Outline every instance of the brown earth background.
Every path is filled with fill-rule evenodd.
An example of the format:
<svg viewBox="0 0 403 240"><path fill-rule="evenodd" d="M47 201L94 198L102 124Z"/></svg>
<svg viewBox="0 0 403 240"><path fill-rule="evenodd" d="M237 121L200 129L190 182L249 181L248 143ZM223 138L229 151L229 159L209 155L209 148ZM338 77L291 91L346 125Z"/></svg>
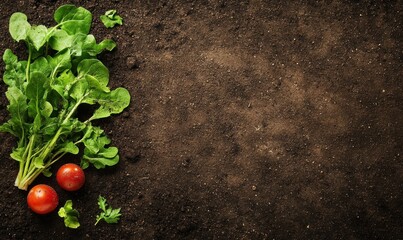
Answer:
<svg viewBox="0 0 403 240"><path fill-rule="evenodd" d="M33 24L54 25L53 13L61 4L70 3L87 8L94 16L92 32L98 40L111 37L119 45L113 52L102 54L101 59L110 70L112 87L126 86L132 97L131 105L123 114L98 122L120 150L121 161L117 166L104 170L88 169L86 187L75 193L64 192L57 185L54 178L39 177L35 183L48 183L58 191L61 205L70 198L80 213L81 228L75 230L67 229L55 212L45 216L35 215L26 206L26 192L12 186L19 167L9 156L16 141L8 134L0 133L0 239L275 239L403 239L402 152L403 119L402 78L403 1L265 1L261 0L239 1L134 1L124 0L96 1L18 0L0 2L0 53L9 47L21 57L26 57L25 46L12 41L8 33L8 19L16 11L24 12ZM123 216L117 225L93 224L98 213L97 198L101 193L113 207L121 207ZM115 9L124 19L124 25L106 30L98 17L108 9ZM0 123L8 119L5 83L0 83ZM79 157L69 157L65 161L80 162ZM0 75L4 73L4 62L0 63Z"/></svg>

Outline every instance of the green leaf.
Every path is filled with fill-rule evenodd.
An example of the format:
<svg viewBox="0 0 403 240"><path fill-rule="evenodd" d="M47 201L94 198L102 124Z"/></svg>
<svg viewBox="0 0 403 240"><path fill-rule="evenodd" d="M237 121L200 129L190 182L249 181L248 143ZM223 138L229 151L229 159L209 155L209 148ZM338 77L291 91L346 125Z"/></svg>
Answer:
<svg viewBox="0 0 403 240"><path fill-rule="evenodd" d="M75 209L73 208L73 204L71 200L67 200L64 206L59 209L58 214L61 218L64 218L64 222L65 226L71 228L75 229L79 227L80 225L78 218L79 216L79 212Z"/></svg>
<svg viewBox="0 0 403 240"><path fill-rule="evenodd" d="M110 143L111 142L109 138L107 137L102 129L98 127L92 127L88 128L85 134L86 138L83 138L83 142L86 148L84 149L90 154L96 154L106 145Z"/></svg>
<svg viewBox="0 0 403 240"><path fill-rule="evenodd" d="M84 42L87 36L86 34L78 33L73 36L72 35L71 41L72 41L70 49L72 57L73 56L79 57L77 56L82 56L83 48L82 50Z"/></svg>
<svg viewBox="0 0 403 240"><path fill-rule="evenodd" d="M105 158L110 159L115 159L118 154L118 148L114 147L108 147L110 148L106 148L102 149L102 150L98 155ZM117 160L119 160L118 158Z"/></svg>
<svg viewBox="0 0 403 240"><path fill-rule="evenodd" d="M79 33L88 34L91 26L92 19L92 15L89 11L82 7L75 7L74 5L68 4L69 5L64 5L58 8L54 14L54 18L56 22L57 22L61 29L65 30L68 34L73 35Z"/></svg>
<svg viewBox="0 0 403 240"><path fill-rule="evenodd" d="M47 55L47 59L51 68L52 68L52 72L50 77L53 79L58 76L57 75L57 74L66 70L70 69L72 67L71 62L71 58L69 49L64 49L56 54L54 57L48 56Z"/></svg>
<svg viewBox="0 0 403 240"><path fill-rule="evenodd" d="M41 128L41 134L43 134L43 137L47 136L51 136L53 137L56 133L59 127L58 120L57 116L52 118L48 118L44 119L43 124L43 125Z"/></svg>
<svg viewBox="0 0 403 240"><path fill-rule="evenodd" d="M109 224L118 222L121 216L120 210L122 209L120 208L114 209L106 203L106 199L100 195L98 199L98 204L99 208L103 211L98 215L96 217L96 221L95 226L101 220L103 220Z"/></svg>
<svg viewBox="0 0 403 240"><path fill-rule="evenodd" d="M10 155L11 158L15 160L20 162L24 162L25 160L23 156L25 151L25 147L21 147L14 149L12 153Z"/></svg>
<svg viewBox="0 0 403 240"><path fill-rule="evenodd" d="M19 116L22 122L23 118L24 117L22 117L27 109L27 99L25 95L21 92L21 90L16 87L9 87L6 93L6 96L9 102L8 109L12 117Z"/></svg>
<svg viewBox="0 0 403 240"><path fill-rule="evenodd" d="M43 170L42 173L45 177L51 177L52 175L52 171L51 173L50 168L47 168Z"/></svg>
<svg viewBox="0 0 403 240"><path fill-rule="evenodd" d="M75 77L71 70L68 69L64 71L59 75L58 79L63 86L66 86L71 84L75 81Z"/></svg>
<svg viewBox="0 0 403 240"><path fill-rule="evenodd" d="M36 50L38 50L45 44L47 36L47 29L45 26L41 25L37 26L33 26L28 32L28 39L30 43L34 46Z"/></svg>
<svg viewBox="0 0 403 240"><path fill-rule="evenodd" d="M80 167L83 169L87 169L89 166L89 162L88 161L84 161L82 160L80 164Z"/></svg>
<svg viewBox="0 0 403 240"><path fill-rule="evenodd" d="M53 49L59 51L61 51L72 46L73 42L73 36L69 35L66 31L57 29L54 33L53 33L49 40L49 46Z"/></svg>
<svg viewBox="0 0 403 240"><path fill-rule="evenodd" d="M106 167L107 166L112 166L116 165L119 161L119 155L114 156L116 157L110 158L103 157L99 155L97 156L99 157L94 157L86 155L86 151L84 151L84 154L82 160L87 162L93 164L96 169L102 169Z"/></svg>
<svg viewBox="0 0 403 240"><path fill-rule="evenodd" d="M88 82L90 87L98 89L104 91L110 91L107 87L109 80L109 72L105 65L100 61L96 59L85 59L80 62L77 67L78 77L79 78L85 78Z"/></svg>
<svg viewBox="0 0 403 240"><path fill-rule="evenodd" d="M116 45L115 41L114 41L110 39L106 39L102 41L101 41L98 46L99 49L102 50L107 49L105 50L112 51L116 46Z"/></svg>
<svg viewBox="0 0 403 240"><path fill-rule="evenodd" d="M70 153L75 155L79 153L79 148L72 142L71 141L63 143L57 151L59 152L63 152Z"/></svg>
<svg viewBox="0 0 403 240"><path fill-rule="evenodd" d="M7 132L17 137L20 137L18 133L14 131L13 126L14 125L10 123L10 121L6 122L1 125L0 126L0 132Z"/></svg>
<svg viewBox="0 0 403 240"><path fill-rule="evenodd" d="M107 111L109 110L105 108L101 106L101 107L96 110L93 115L90 119L91 121L96 119L100 119L109 117L111 115L110 111Z"/></svg>
<svg viewBox="0 0 403 240"><path fill-rule="evenodd" d="M46 77L50 75L52 69L51 68L49 64L47 59L44 57L39 57L31 64L30 71L33 72L42 72Z"/></svg>
<svg viewBox="0 0 403 240"><path fill-rule="evenodd" d="M61 125L62 129L67 133L72 133L81 132L86 128L87 124L80 121L76 118L70 118L67 122Z"/></svg>
<svg viewBox="0 0 403 240"><path fill-rule="evenodd" d="M98 90L100 89L91 89L85 97L82 102L83 103L89 104L92 105L97 103L100 98L102 98L102 96L104 93L105 92Z"/></svg>
<svg viewBox="0 0 403 240"><path fill-rule="evenodd" d="M116 10L109 10L105 12L105 14L100 16L100 18L103 23L107 28L111 28L118 24L118 25L122 25L123 21L123 20L120 16L116 14Z"/></svg>
<svg viewBox="0 0 403 240"><path fill-rule="evenodd" d="M116 43L112 40L108 39L103 40L100 44L97 44L94 36L90 34L89 36L88 34L82 43L81 48L82 52L89 54L91 56L95 56L97 55L106 49L106 50L110 51L114 49L116 47Z"/></svg>
<svg viewBox="0 0 403 240"><path fill-rule="evenodd" d="M106 203L106 199L100 195L98 199L98 205L101 210L105 212L106 211L106 207L108 204Z"/></svg>
<svg viewBox="0 0 403 240"><path fill-rule="evenodd" d="M40 106L40 112L43 117L48 118L49 118L53 111L53 107L51 103L47 101L41 101Z"/></svg>
<svg viewBox="0 0 403 240"><path fill-rule="evenodd" d="M18 60L17 56L13 54L13 53L10 49L6 49L3 55L3 61L4 61L6 65L13 65L17 63L18 61Z"/></svg>
<svg viewBox="0 0 403 240"><path fill-rule="evenodd" d="M53 80L53 81L51 84L52 89L53 89L64 99L59 99L62 101L67 104L68 92L70 90L71 86L74 82L75 81L75 77L73 73L69 70L64 70L66 71L61 72L59 76Z"/></svg>
<svg viewBox="0 0 403 240"><path fill-rule="evenodd" d="M87 168L90 162L95 168L99 169L104 168L107 166L111 166L116 165L119 161L118 149L115 147L106 147L111 141L105 134L103 130L98 127L93 127L88 129L86 133L87 138L83 139L83 142L85 147L81 165Z"/></svg>
<svg viewBox="0 0 403 240"><path fill-rule="evenodd" d="M42 126L42 119L40 114L36 114L38 115L35 115L31 130L31 133L35 134L39 132Z"/></svg>
<svg viewBox="0 0 403 240"><path fill-rule="evenodd" d="M78 101L84 98L86 93L87 93L88 88L88 84L86 80L85 79L81 79L79 80L73 84L70 90L70 96L74 99Z"/></svg>
<svg viewBox="0 0 403 240"><path fill-rule="evenodd" d="M87 151L91 154L96 154L98 153L100 148L96 140L89 138L91 139L88 139L84 140L84 144L86 148Z"/></svg>
<svg viewBox="0 0 403 240"><path fill-rule="evenodd" d="M108 223L117 223L121 215L120 212L121 208L116 208L118 209L112 209L112 210L109 214L109 216L105 218L105 221Z"/></svg>
<svg viewBox="0 0 403 240"><path fill-rule="evenodd" d="M91 120L104 118L108 117L112 114L117 114L122 112L125 108L129 106L130 102L130 95L127 89L123 88L118 88L108 93L103 94L102 98L99 99L98 102L100 106L94 113L92 117L90 118Z"/></svg>
<svg viewBox="0 0 403 240"><path fill-rule="evenodd" d="M21 90L16 87L12 86L14 87L9 87L6 93L6 96L9 102L8 109L9 113L10 111L11 118L8 122L8 129L12 129L12 133L11 131L9 132L21 139L24 135L24 131L28 106L26 97L21 91Z"/></svg>
<svg viewBox="0 0 403 240"><path fill-rule="evenodd" d="M49 82L46 77L42 72L32 72L30 76L30 81L27 85L26 90L26 95L28 99L32 100L37 103L39 103L40 99L43 99L45 91L46 91L49 85Z"/></svg>
<svg viewBox="0 0 403 240"><path fill-rule="evenodd" d="M3 81L9 86L15 86L19 88L21 90L23 90L23 85L25 78L26 74L25 72L26 62L24 61L18 61L18 59L16 55L14 55L10 49L6 49L3 55L3 61L4 61L6 65L5 67L5 71L3 75Z"/></svg>
<svg viewBox="0 0 403 240"><path fill-rule="evenodd" d="M44 158L42 157L34 157L33 160L34 166L39 169L41 169L45 167L44 164Z"/></svg>
<svg viewBox="0 0 403 240"><path fill-rule="evenodd" d="M9 31L13 39L17 41L24 40L27 38L28 33L31 28L31 26L28 22L27 20L27 16L25 14L18 12L15 13L11 15L9 22Z"/></svg>

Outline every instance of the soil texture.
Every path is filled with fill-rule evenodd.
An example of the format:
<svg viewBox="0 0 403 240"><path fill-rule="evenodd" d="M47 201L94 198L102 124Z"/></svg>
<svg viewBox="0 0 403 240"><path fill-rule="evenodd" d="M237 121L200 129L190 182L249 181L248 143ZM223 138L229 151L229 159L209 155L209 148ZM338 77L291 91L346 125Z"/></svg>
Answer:
<svg viewBox="0 0 403 240"><path fill-rule="evenodd" d="M87 8L95 16L91 32L99 39L112 38L118 43L115 51L103 53L100 58L110 70L110 84L112 88L123 86L131 92L132 103L124 113L99 122L120 152L121 159L118 165L104 170L86 169L86 185L79 192L67 193L58 187L54 177L39 177L34 183L48 183L59 193L60 205L71 198L80 215L81 226L78 230L67 229L56 212L43 216L36 215L26 207L26 192L13 187L19 165L8 156L16 143L10 134L0 133L0 194L0 239L251 239L402 239L403 199L402 191L403 169L402 160L403 86L403 1L278 1L264 0L234 1L212 0L191 1L181 0L166 1L92 0L18 0L0 2L0 53L10 47L19 57L26 57L25 46L12 40L7 30L10 14L18 11L25 13L33 24L54 25L53 12L63 4L70 3ZM118 224L95 223L95 217L99 212L96 200L102 194L113 207L122 207L122 218ZM109 29L103 26L98 16L113 8L124 20L124 25ZM8 120L6 86L0 82L0 124ZM79 162L79 157L72 156L64 161ZM0 75L4 73L4 63L0 62Z"/></svg>

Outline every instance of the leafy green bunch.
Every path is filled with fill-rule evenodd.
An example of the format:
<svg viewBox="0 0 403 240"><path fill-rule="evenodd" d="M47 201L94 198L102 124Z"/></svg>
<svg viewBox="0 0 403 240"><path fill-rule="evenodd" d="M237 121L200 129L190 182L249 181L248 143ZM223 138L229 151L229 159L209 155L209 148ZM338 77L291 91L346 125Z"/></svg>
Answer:
<svg viewBox="0 0 403 240"><path fill-rule="evenodd" d="M71 5L63 5L54 12L54 19L57 24L49 28L43 25L34 26L29 23L25 14L17 12L10 17L9 30L13 40L25 42L28 52L28 60L21 60L9 49L5 50L3 57L6 67L3 77L4 82L8 87L6 94L9 104L7 108L10 116L9 120L0 126L0 131L10 133L18 139L17 145L11 153L11 157L19 163L19 171L15 183L18 188L26 190L29 184L40 174L50 175L49 167L67 153L78 154L83 149L83 154L81 166L86 169L91 163L98 169L114 165L119 161L118 149L109 145L111 141L100 127L95 126L91 123L97 119L106 118L113 114L121 113L130 104L130 95L127 89L120 87L112 90L108 87L109 77L109 71L101 61L95 57L103 51L114 49L116 45L113 40L107 39L97 43L95 37L89 33L92 21L92 14L84 8ZM76 115L79 105L94 105L94 111L88 119L79 119Z"/></svg>

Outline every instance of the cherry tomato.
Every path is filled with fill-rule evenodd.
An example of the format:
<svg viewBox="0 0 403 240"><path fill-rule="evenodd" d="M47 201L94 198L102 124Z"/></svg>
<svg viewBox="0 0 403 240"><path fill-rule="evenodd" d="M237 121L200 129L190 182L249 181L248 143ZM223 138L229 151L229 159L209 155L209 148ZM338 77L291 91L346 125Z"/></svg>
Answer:
<svg viewBox="0 0 403 240"><path fill-rule="evenodd" d="M58 196L55 190L51 187L47 185L43 184L39 184L39 185L34 186L29 192L27 196L27 202L30 209L34 212L38 214L46 214L51 212L57 208L58 204Z"/></svg>
<svg viewBox="0 0 403 240"><path fill-rule="evenodd" d="M85 177L84 172L81 167L75 164L71 163L67 163L60 167L56 175L56 179L58 183L61 188L67 191L74 191L78 190L84 185L85 181Z"/></svg>

